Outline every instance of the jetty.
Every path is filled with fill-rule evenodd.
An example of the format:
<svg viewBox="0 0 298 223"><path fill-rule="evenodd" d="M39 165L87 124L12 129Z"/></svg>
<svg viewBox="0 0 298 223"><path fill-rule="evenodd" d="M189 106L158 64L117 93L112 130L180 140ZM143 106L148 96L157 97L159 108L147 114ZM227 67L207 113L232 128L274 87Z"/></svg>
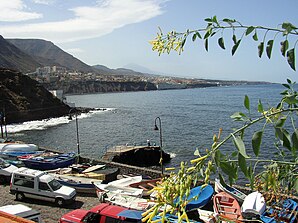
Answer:
<svg viewBox="0 0 298 223"><path fill-rule="evenodd" d="M119 146L115 146L110 148L108 148L106 152L102 158L102 160L110 162L114 162L126 164L136 166L143 167L156 166L160 165L160 160L162 156L162 162L165 163L169 162L171 158L170 159L170 154L169 154L165 152L158 146L149 146L151 145L143 146L136 146L123 145Z"/></svg>

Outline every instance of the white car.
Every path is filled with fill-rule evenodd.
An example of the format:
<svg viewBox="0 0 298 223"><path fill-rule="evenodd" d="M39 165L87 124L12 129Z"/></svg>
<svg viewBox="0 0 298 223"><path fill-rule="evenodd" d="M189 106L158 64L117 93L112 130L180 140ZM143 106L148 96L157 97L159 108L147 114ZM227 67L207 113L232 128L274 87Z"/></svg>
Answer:
<svg viewBox="0 0 298 223"><path fill-rule="evenodd" d="M61 185L54 177L47 173L39 170L35 170L23 167L22 167L12 173L11 181L10 186L10 192L16 195L16 200L22 200L27 197L30 198L48 201L55 202L59 206L63 206L67 203L74 202L76 195L76 190L70 187Z"/></svg>

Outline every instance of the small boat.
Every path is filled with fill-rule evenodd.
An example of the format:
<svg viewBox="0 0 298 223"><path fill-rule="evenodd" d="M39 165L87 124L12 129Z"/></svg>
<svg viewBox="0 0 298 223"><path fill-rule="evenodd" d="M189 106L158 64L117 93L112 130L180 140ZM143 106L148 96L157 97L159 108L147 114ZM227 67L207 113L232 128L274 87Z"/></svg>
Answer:
<svg viewBox="0 0 298 223"><path fill-rule="evenodd" d="M60 174L50 173L55 179L63 185L71 187L75 189L78 193L91 194L95 194L96 192L95 188L93 183L95 182L99 184L102 183L102 180L100 180L89 178L72 176Z"/></svg>
<svg viewBox="0 0 298 223"><path fill-rule="evenodd" d="M127 195L133 196L136 197L141 197L142 195L143 190L141 189L134 188L117 185L109 184L111 183L105 184L99 184L95 182L94 181L94 185L97 191L100 192L111 192L116 194Z"/></svg>
<svg viewBox="0 0 298 223"><path fill-rule="evenodd" d="M29 151L34 151L38 150L38 146L34 144L15 143L0 143L0 152L17 152L24 151L22 152Z"/></svg>
<svg viewBox="0 0 298 223"><path fill-rule="evenodd" d="M287 199L282 202L278 203L275 204L262 214L260 218L263 222L268 223L292 223L297 222L298 211L298 207L297 202L291 199Z"/></svg>
<svg viewBox="0 0 298 223"><path fill-rule="evenodd" d="M197 210L199 214L199 219L206 223L214 223L216 222L215 213L212 211L205 210L198 208Z"/></svg>
<svg viewBox="0 0 298 223"><path fill-rule="evenodd" d="M147 210L153 206L156 204L153 202L151 202L146 199L132 196L123 194L119 194L111 192L104 192L97 190L96 193L101 203L108 203L124 207L131 209L143 211Z"/></svg>
<svg viewBox="0 0 298 223"><path fill-rule="evenodd" d="M186 205L186 210L188 211L193 210L204 207L211 199L214 192L213 187L210 185L206 185L208 186L198 186L191 189L190 192L189 196L186 198L184 196L183 200L186 200L190 202ZM175 201L177 202L180 198L179 198Z"/></svg>
<svg viewBox="0 0 298 223"><path fill-rule="evenodd" d="M215 191L216 193L225 192L229 194L238 200L238 202L243 203L245 198L246 198L246 194L245 194L239 190L226 184L221 183L219 179L215 179Z"/></svg>
<svg viewBox="0 0 298 223"><path fill-rule="evenodd" d="M75 163L77 157L75 153L71 152L72 153L69 153L54 155L51 157L38 156L29 158L30 159L23 159L22 161L25 166L32 169L43 170L52 170L54 169L66 167L71 165L74 163Z"/></svg>
<svg viewBox="0 0 298 223"><path fill-rule="evenodd" d="M171 214L167 214L166 213L164 222L169 223L178 223L178 217L175 215ZM162 217L159 215L157 215L153 217L152 220L153 221L158 223L162 223L163 221L162 222ZM203 223L203 221L199 221L191 220L187 221L184 219L182 219L181 223Z"/></svg>
<svg viewBox="0 0 298 223"><path fill-rule="evenodd" d="M126 177L118 180L112 181L109 183L110 185L119 186L126 187L130 185L131 184L138 183L142 181L142 176L133 176L131 177Z"/></svg>
<svg viewBox="0 0 298 223"><path fill-rule="evenodd" d="M230 221L237 222L241 222L243 219L240 206L237 200L232 196L228 193L224 192L221 192L214 195L213 200L214 211L218 216L220 221L225 222L232 222Z"/></svg>
<svg viewBox="0 0 298 223"><path fill-rule="evenodd" d="M138 188L143 189L143 197L149 197L151 194L152 190L156 185L157 182L162 180L159 178L155 179L149 180L143 180L139 182L130 184L129 186L134 188Z"/></svg>
<svg viewBox="0 0 298 223"><path fill-rule="evenodd" d="M0 159L0 183L8 183L10 181L11 175L13 171L18 169L19 168L9 163L5 160L1 158Z"/></svg>
<svg viewBox="0 0 298 223"><path fill-rule="evenodd" d="M266 204L265 200L263 196L260 192L255 191L246 196L246 197L241 207L241 211L244 218L248 219L254 217L260 216L266 209Z"/></svg>

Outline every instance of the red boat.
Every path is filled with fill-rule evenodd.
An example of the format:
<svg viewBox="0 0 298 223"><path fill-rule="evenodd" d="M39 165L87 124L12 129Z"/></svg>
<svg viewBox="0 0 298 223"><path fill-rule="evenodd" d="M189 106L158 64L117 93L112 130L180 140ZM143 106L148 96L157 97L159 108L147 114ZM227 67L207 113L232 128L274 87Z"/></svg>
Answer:
<svg viewBox="0 0 298 223"><path fill-rule="evenodd" d="M214 212L217 213L220 218L221 222L232 222L230 221L237 222L242 222L243 218L241 212L241 208L237 200L226 192L221 192L213 196L213 198Z"/></svg>

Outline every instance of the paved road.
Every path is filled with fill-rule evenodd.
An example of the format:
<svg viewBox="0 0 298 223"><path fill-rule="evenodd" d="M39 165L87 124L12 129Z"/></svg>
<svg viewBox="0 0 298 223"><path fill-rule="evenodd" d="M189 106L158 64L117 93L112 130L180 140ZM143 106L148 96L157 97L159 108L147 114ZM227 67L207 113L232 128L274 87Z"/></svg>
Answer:
<svg viewBox="0 0 298 223"><path fill-rule="evenodd" d="M99 204L98 198L94 195L94 197L90 196L86 196L78 194L78 195L75 202L63 208L56 207L54 203L52 203L36 200L31 199L27 199L22 202L18 201L15 200L15 196L9 193L9 185L0 185L0 206L2 206L12 204L23 204L32 208L36 210L40 211L42 218L45 223L55 223L59 222L59 218L64 214L74 209L82 208L85 209L90 209L90 208Z"/></svg>

